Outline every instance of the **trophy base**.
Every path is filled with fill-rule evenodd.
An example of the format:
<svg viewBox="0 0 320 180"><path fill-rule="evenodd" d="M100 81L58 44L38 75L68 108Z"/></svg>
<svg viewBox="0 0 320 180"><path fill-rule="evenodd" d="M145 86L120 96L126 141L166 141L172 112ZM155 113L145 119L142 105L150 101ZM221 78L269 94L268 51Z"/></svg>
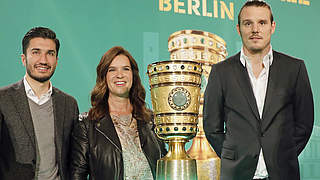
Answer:
<svg viewBox="0 0 320 180"><path fill-rule="evenodd" d="M159 180L197 180L197 171L196 160L192 159L166 160L161 159L157 161L157 174L156 179Z"/></svg>
<svg viewBox="0 0 320 180"><path fill-rule="evenodd" d="M198 180L220 180L220 159L218 158L210 158L212 159L202 160L196 160L197 164L197 168Z"/></svg>

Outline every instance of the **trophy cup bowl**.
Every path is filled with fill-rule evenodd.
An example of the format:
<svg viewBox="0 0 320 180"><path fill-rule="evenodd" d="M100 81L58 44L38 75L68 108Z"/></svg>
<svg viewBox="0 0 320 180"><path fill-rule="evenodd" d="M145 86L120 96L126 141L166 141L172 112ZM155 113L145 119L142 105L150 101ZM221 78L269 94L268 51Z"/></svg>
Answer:
<svg viewBox="0 0 320 180"><path fill-rule="evenodd" d="M196 136L197 130L200 96L201 75L202 71L201 64L193 61L181 60L177 60L175 61L162 61L151 64L149 64L147 73L149 77L149 81L151 90L151 97L154 113L155 131L158 137L168 143L169 147L167 155L159 160L157 163L157 180L182 180L197 179L197 174L196 161L188 156L185 150L185 143Z"/></svg>

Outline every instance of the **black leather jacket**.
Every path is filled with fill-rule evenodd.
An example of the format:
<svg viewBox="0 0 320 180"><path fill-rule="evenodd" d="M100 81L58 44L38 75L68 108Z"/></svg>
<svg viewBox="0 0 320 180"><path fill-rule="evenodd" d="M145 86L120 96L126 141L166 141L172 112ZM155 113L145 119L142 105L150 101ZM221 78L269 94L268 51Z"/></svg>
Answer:
<svg viewBox="0 0 320 180"><path fill-rule="evenodd" d="M109 114L98 121L93 121L84 116L84 118L80 118L79 122L76 125L72 135L71 148L72 146L71 169L71 179L76 180L80 179L83 180L87 179L88 174L92 180L108 179L119 180L124 179L124 173L121 144L111 118ZM149 163L154 179L156 174L156 161L166 154L165 145L156 136L152 129L152 125L143 121L137 120L137 124L140 141L142 149Z"/></svg>

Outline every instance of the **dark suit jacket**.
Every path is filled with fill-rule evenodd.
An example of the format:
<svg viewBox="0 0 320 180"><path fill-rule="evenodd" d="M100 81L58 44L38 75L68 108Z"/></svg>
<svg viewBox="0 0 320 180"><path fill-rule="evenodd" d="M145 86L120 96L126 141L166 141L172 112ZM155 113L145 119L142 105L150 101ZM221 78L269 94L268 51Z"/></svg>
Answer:
<svg viewBox="0 0 320 180"><path fill-rule="evenodd" d="M253 178L257 165L260 149L262 148L268 172L271 180L300 180L298 160L298 156L306 145L310 137L312 131L314 119L314 109L312 93L306 69L303 61L277 52L273 51L273 62L270 68L266 96L262 118L260 119L255 99L248 74L245 67L240 63L240 53L224 61L213 66L205 93L204 110L204 129L208 140L221 159L221 180L249 180Z"/></svg>
<svg viewBox="0 0 320 180"><path fill-rule="evenodd" d="M33 123L23 81L19 81L19 82L9 86L0 89L0 169L0 180L30 180L34 178L36 161L36 143ZM78 118L78 108L76 100L72 97L53 87L52 98L54 116L56 155L60 176L62 180L69 179L68 168L70 136L74 123Z"/></svg>

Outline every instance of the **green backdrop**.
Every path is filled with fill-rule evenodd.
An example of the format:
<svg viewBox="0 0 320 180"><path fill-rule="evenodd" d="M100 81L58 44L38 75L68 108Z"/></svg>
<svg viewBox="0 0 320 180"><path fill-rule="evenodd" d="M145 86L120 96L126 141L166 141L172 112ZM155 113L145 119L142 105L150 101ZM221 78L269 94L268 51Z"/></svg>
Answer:
<svg viewBox="0 0 320 180"><path fill-rule="evenodd" d="M78 101L81 112L87 111L90 106L90 92L95 83L95 69L102 55L110 48L116 45L120 45L128 49L139 63L140 73L147 92L147 100L150 106L150 96L146 71L147 64L158 61L169 59L169 53L167 49L167 39L174 32L185 29L196 29L210 32L218 35L226 41L229 56L238 52L241 47L241 41L235 29L238 11L245 0L102 0L94 0L90 1L82 0L0 0L0 49L1 55L0 78L0 86L4 86L22 79L25 70L21 62L20 55L22 51L21 41L25 33L34 26L45 26L54 30L61 42L58 65L56 72L52 79L53 85L74 96ZM317 52L319 48L320 36L318 32L320 28L320 0L268 0L272 7L277 27L272 39L272 47L277 50L305 60L314 95L316 119L315 126L310 142L300 157L302 177L303 180L320 180L320 124L318 119L319 111L319 98L320 82L317 78L320 74L318 70L320 63L317 56ZM195 5L199 2L198 15L195 10L188 14L188 9ZM209 17L203 11L211 12L213 17ZM161 3L166 10L160 10Z"/></svg>

